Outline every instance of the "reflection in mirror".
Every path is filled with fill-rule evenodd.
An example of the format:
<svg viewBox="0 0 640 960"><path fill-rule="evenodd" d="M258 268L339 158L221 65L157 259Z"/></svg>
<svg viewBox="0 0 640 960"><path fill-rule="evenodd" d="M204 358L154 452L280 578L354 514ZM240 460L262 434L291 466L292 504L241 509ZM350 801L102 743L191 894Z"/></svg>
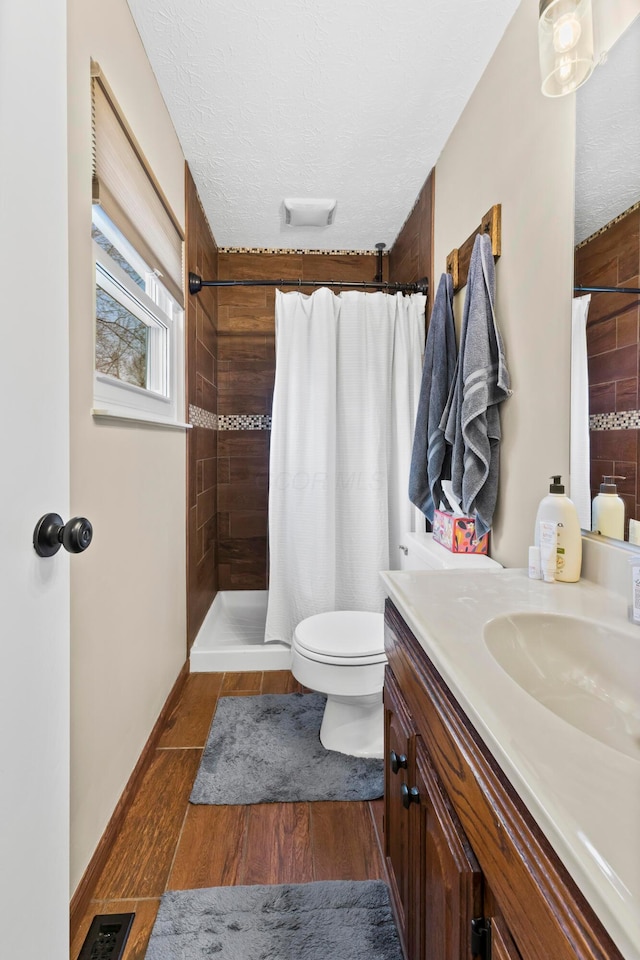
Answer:
<svg viewBox="0 0 640 960"><path fill-rule="evenodd" d="M603 534L640 543L640 342L640 100L640 20L639 16L610 50L608 57L576 95L576 146L575 295L584 299L574 301L572 380L572 445L580 444L580 421L583 425L583 485L574 474L575 455L572 448L572 476L571 495L579 509L582 526L592 529L591 500L597 495L604 476L617 476L617 489L607 488L604 515L596 510L596 526ZM575 389L575 370L579 367L580 329L585 340L589 383ZM619 525L619 505L612 502L617 494L624 502L624 522ZM587 299L579 288L593 288Z"/></svg>

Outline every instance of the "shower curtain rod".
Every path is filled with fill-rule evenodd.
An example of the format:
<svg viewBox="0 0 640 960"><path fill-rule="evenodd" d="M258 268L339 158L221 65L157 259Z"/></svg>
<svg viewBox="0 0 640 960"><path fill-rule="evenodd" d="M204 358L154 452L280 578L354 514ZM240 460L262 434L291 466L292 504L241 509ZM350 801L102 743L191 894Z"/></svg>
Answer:
<svg viewBox="0 0 640 960"><path fill-rule="evenodd" d="M574 292L586 293L595 292L620 293L640 295L640 288L626 287L600 286L574 286Z"/></svg>
<svg viewBox="0 0 640 960"><path fill-rule="evenodd" d="M195 295L204 287L266 286L309 287L333 287L357 289L372 289L399 292L428 294L428 278L424 278L414 283L367 282L346 281L285 279L269 280L203 280L199 275L190 272L188 276L190 294Z"/></svg>

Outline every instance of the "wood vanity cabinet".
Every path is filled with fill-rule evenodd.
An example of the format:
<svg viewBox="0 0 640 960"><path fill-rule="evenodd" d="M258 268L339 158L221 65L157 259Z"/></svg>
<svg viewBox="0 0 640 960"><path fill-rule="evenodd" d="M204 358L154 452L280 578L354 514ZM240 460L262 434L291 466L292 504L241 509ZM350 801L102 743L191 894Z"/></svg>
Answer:
<svg viewBox="0 0 640 960"><path fill-rule="evenodd" d="M618 960L623 958L593 912L390 599L385 610L385 647L388 659L384 689L385 738L384 851L394 909L406 960L470 960L475 956L495 960Z"/></svg>

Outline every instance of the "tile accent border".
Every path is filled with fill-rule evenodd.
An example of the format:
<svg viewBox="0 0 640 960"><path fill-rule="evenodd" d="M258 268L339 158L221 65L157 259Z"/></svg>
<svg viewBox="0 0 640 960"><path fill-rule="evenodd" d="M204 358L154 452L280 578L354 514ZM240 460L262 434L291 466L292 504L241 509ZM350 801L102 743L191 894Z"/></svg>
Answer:
<svg viewBox="0 0 640 960"><path fill-rule="evenodd" d="M597 237L603 234L631 213L639 209L640 209L640 201L638 201L625 211L614 218L585 239L575 246L576 250L580 249Z"/></svg>
<svg viewBox="0 0 640 960"><path fill-rule="evenodd" d="M189 424L206 429L217 430L217 418L216 414L189 403Z"/></svg>
<svg viewBox="0 0 640 960"><path fill-rule="evenodd" d="M194 426L217 431L240 430L258 430L267 431L271 430L271 415L246 414L232 415L218 415L192 404L189 404L189 424Z"/></svg>
<svg viewBox="0 0 640 960"><path fill-rule="evenodd" d="M640 410L631 410L617 413L594 414L589 417L589 429L602 431L607 430L623 430L640 429Z"/></svg>
<svg viewBox="0 0 640 960"><path fill-rule="evenodd" d="M251 254L284 255L308 255L331 256L351 256L356 255L377 256L377 250L362 249L358 250L336 249L321 250L317 249L290 248L234 247L218 247L218 253L225 254ZM389 251L383 251L383 256L388 256Z"/></svg>
<svg viewBox="0 0 640 960"><path fill-rule="evenodd" d="M271 430L271 415L258 415L245 414L241 415L218 415L217 419L218 423L218 430L260 430L264 431Z"/></svg>

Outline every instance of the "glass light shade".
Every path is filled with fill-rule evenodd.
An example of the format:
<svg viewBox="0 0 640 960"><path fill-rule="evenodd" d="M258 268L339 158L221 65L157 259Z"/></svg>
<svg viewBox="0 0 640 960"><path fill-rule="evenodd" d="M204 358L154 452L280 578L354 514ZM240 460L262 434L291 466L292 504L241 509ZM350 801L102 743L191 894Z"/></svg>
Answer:
<svg viewBox="0 0 640 960"><path fill-rule="evenodd" d="M540 12L538 29L540 66L542 81L542 93L549 97L558 97L572 92L588 79L594 68L593 22L591 0L540 0Z"/></svg>

